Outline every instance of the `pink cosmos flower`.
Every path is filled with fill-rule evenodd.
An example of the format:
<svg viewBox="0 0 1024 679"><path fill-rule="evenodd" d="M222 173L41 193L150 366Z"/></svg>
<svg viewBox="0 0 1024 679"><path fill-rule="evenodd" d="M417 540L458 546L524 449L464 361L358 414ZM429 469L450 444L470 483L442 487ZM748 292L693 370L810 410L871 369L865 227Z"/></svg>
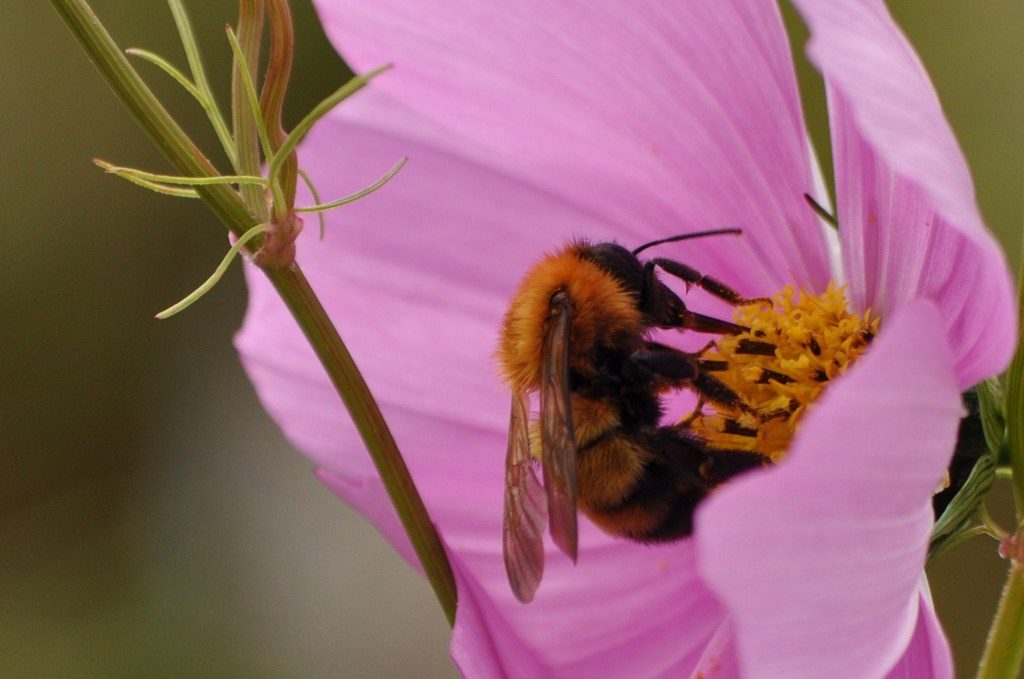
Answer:
<svg viewBox="0 0 1024 679"><path fill-rule="evenodd" d="M804 126L786 36L775 4L758 0L661 3L434 0L318 0L326 32L358 71L393 62L396 67L317 126L299 156L324 195L348 194L405 155L411 162L383 191L334 214L323 243L307 228L299 244L299 259L380 401L452 559L461 598L451 655L469 676L952 676L950 653L927 596L923 567L931 521L930 498L952 454L961 408L958 393L1007 365L1015 339L1011 284L1003 257L979 217L967 168L922 66L880 1L795 0L812 32L811 55L827 81L834 153L840 257L804 202L803 194L824 195ZM694 539L663 546L638 545L604 535L582 520L578 566L550 546L543 584L532 605L518 604L509 589L501 558L503 461L509 396L496 377L492 355L506 302L530 262L575 234L634 245L672 234L722 226L742 226L743 237L693 240L662 251L725 281L747 296L772 295L788 283L821 292L833 278L845 281L854 308L876 310L883 322L870 351L825 393L806 418L783 463L728 483L699 508ZM372 520L402 554L415 561L372 464L312 352L265 279L250 267L251 302L237 345L262 400L295 445L313 459L323 482Z"/></svg>

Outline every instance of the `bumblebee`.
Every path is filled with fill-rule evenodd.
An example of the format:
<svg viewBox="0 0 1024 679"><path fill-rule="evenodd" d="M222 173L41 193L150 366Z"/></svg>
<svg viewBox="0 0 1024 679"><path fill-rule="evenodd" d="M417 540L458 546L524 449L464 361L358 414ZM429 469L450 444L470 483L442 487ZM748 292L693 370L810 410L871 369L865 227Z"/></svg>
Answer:
<svg viewBox="0 0 1024 679"><path fill-rule="evenodd" d="M505 477L503 541L504 561L513 593L522 603L531 601L543 575L543 527L547 522L554 543L575 562L577 554L577 508L607 533L644 543L672 541L692 534L694 509L712 488L738 473L763 464L764 458L754 453L711 449L683 425L663 426L660 394L672 389L692 388L702 400L742 409L737 395L702 368L700 357L650 340L650 332L656 328L689 330L703 333L734 334L744 330L739 325L689 311L681 299L658 278L657 269L735 306L762 300L744 298L722 283L678 261L660 258L641 261L638 253L654 245L722 233L740 233L736 228L679 235L649 243L631 251L617 244L577 240L542 258L525 276L504 318L497 358L512 395ZM530 424L530 393L539 392L539 419ZM539 481L533 464L540 458L544 484Z"/></svg>

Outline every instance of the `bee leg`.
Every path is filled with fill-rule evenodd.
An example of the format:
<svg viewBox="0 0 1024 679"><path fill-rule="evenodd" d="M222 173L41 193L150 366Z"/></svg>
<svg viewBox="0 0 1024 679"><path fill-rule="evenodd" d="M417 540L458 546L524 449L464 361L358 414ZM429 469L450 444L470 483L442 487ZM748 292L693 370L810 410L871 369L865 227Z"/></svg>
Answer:
<svg viewBox="0 0 1024 679"><path fill-rule="evenodd" d="M686 480L696 489L710 489L737 475L769 464L768 460L760 454L744 450L711 448L685 428L680 426L660 427L653 439L651 450L658 453L661 458L671 465L678 476Z"/></svg>
<svg viewBox="0 0 1024 679"><path fill-rule="evenodd" d="M711 486L717 485L741 473L768 465L770 461L759 453L738 449L713 448L684 425L678 424L659 428L662 434L669 432L691 451L698 451L700 456L699 473L702 481ZM692 456L689 463L692 469Z"/></svg>
<svg viewBox="0 0 1024 679"><path fill-rule="evenodd" d="M666 387L691 388L706 400L726 408L742 411L748 410L737 394L725 384L702 369L699 360L685 352L654 343L648 343L648 349L635 352L630 357L634 364L642 366L664 381Z"/></svg>
<svg viewBox="0 0 1024 679"><path fill-rule="evenodd" d="M703 275L695 269L685 264L673 260L661 258L655 258L647 262L645 267L659 267L668 274L681 280L689 286L696 285L710 294L734 306L742 306L759 302L772 303L769 298L745 298L725 284L712 277Z"/></svg>
<svg viewBox="0 0 1024 679"><path fill-rule="evenodd" d="M683 301L656 277L654 262L647 262L644 266L639 307L651 320L651 324L663 328L681 328L703 333L724 334L738 334L747 329L734 323L689 311Z"/></svg>
<svg viewBox="0 0 1024 679"><path fill-rule="evenodd" d="M693 352L686 352L658 342L652 341L646 341L645 345L648 350L657 351L665 351L682 353L698 361L699 364L703 364L704 360L702 358L704 353L717 346L716 341L711 340L698 350Z"/></svg>
<svg viewBox="0 0 1024 679"><path fill-rule="evenodd" d="M699 363L694 357L684 352L657 343L649 342L646 349L634 352L631 356L631 360L636 364L642 366L659 377L670 382L670 386L680 386L696 379L700 371Z"/></svg>
<svg viewBox="0 0 1024 679"><path fill-rule="evenodd" d="M698 400L692 412L678 422L674 426L682 428L687 428L699 417L703 416L703 407L707 401L703 395L698 395Z"/></svg>
<svg viewBox="0 0 1024 679"><path fill-rule="evenodd" d="M677 480L673 485L678 486L678 480L684 481L696 492L702 495L708 486L706 477L702 472L702 468L706 461L706 451L703 442L691 434L686 429L675 426L660 427L648 434L648 450L654 454L658 460L670 467Z"/></svg>
<svg viewBox="0 0 1024 679"><path fill-rule="evenodd" d="M705 460L700 469L702 475L711 485L717 485L749 470L763 467L770 464L769 460L760 454L751 451L709 448L706 452Z"/></svg>

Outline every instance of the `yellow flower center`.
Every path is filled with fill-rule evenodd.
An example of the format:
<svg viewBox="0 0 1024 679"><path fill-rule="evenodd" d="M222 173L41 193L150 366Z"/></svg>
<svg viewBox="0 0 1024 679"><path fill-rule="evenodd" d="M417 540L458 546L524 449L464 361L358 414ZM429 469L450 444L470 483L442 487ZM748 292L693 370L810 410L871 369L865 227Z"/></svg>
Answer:
<svg viewBox="0 0 1024 679"><path fill-rule="evenodd" d="M755 451L776 462L784 455L801 419L832 379L844 373L851 363L866 349L878 330L879 318L872 318L870 309L859 316L848 312L843 288L831 284L823 294L795 293L793 286L788 286L774 297L774 307L759 303L736 309L735 322L750 329L740 334L721 337L702 354L703 367L738 394L744 408L728 409L707 404L688 417L689 425L713 447Z"/></svg>

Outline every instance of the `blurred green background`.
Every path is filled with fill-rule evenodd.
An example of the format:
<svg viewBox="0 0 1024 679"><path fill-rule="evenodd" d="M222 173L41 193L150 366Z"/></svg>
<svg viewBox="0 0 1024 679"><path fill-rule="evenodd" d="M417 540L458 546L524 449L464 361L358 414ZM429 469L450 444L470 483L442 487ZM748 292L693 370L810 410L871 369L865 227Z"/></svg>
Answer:
<svg viewBox="0 0 1024 679"><path fill-rule="evenodd" d="M227 245L224 229L198 203L160 197L106 176L91 164L92 157L160 171L167 167L107 89L47 1L7 0L0 15L0 126L3 131L1 192L4 264L0 274L0 588L0 677L224 677L453 676L444 621L428 587L400 561L369 526L315 481L307 461L292 450L258 406L229 342L244 313L245 292L237 264L217 290L187 312L165 323L151 318L210 274ZM1017 266L1023 210L1024 6L1017 0L906 0L888 3L928 67L972 168L982 210ZM979 539L960 548L931 569L935 598L965 677L976 664L1007 568L991 542ZM292 122L343 80L346 71L325 40L310 5L294 2L299 48L287 119ZM167 6L159 0L94 0L93 6L121 46L144 46L183 64ZM235 21L235 0L188 2L216 89L228 81L228 52L222 27ZM216 144L197 110L168 80L144 65L141 70L205 148ZM821 147L825 114L820 102L807 109ZM1009 524L1009 493L998 492L994 512Z"/></svg>

